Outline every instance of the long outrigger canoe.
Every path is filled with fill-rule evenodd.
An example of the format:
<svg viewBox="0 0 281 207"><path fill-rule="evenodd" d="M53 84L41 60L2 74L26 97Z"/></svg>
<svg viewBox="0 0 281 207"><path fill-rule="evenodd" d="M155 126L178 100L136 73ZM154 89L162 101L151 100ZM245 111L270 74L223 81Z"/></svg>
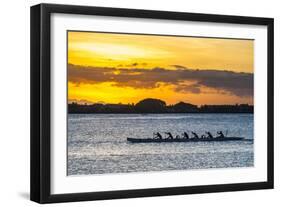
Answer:
<svg viewBox="0 0 281 207"><path fill-rule="evenodd" d="M154 142L158 143L165 142L203 142L208 141L206 142L215 141L235 141L244 140L244 137L222 137L224 138L219 137L215 137L213 138L191 138L187 139L182 138L166 139L167 138L163 139L145 138L127 138L127 141L134 143L149 143Z"/></svg>

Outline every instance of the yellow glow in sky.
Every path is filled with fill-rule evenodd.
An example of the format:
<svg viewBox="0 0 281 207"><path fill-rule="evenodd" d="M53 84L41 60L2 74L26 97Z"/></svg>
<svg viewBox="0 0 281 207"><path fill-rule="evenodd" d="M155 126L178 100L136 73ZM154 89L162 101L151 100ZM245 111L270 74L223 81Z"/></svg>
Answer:
<svg viewBox="0 0 281 207"><path fill-rule="evenodd" d="M115 76L109 77L113 81L108 81L106 75L100 78L105 81L91 80L91 75L84 81L79 83L69 80L68 96L69 100L86 100L90 102L123 103L135 103L144 98L158 98L163 100L170 104L182 101L198 104L218 104L253 103L253 95L245 95L243 88L238 92L233 89L227 92L229 86L224 87L216 83L201 83L203 80L192 80L202 85L195 87L200 88L200 92L194 92L191 90L179 90L178 86L180 79L174 82L162 80L152 87L150 82L148 87L133 87L123 81L121 85L118 81L118 76L126 76L118 70L119 68L131 70L138 69L152 70L154 68L163 68L166 70L180 70L190 69L207 70L212 69L222 71L226 70L238 73L243 72L253 74L254 53L253 55L254 40L248 40L208 38L185 37L150 35L136 35L107 33L85 32L68 32L68 64L85 67L106 68L113 68ZM141 72L136 71L130 76L137 75L141 75ZM211 88L212 85L222 88ZM126 75L128 82L132 81ZM237 81L237 88L239 85L239 81ZM244 95L238 95L240 92Z"/></svg>
<svg viewBox="0 0 281 207"><path fill-rule="evenodd" d="M72 64L79 65L110 67L116 67L136 63L145 63L149 68L156 67L171 67L170 65L176 64L195 69L216 69L246 72L253 72L253 41L249 40L218 39L212 38L177 37L173 36L138 35L115 34L109 33L74 32L68 32L68 62Z"/></svg>
<svg viewBox="0 0 281 207"><path fill-rule="evenodd" d="M218 96L211 93L198 94L188 93L183 94L174 92L173 87L164 86L152 89L148 89L142 88L137 90L132 88L126 87L113 87L112 83L92 84L84 84L76 85L70 82L68 85L68 89L70 93L68 98L70 103L76 101L86 103L121 103L125 104L132 103L136 103L146 98L150 97L157 98L163 100L168 104L175 104L181 101L198 105L207 104L225 104L246 103L253 104L251 100L247 97L240 97L238 103L237 97L233 95L223 96Z"/></svg>

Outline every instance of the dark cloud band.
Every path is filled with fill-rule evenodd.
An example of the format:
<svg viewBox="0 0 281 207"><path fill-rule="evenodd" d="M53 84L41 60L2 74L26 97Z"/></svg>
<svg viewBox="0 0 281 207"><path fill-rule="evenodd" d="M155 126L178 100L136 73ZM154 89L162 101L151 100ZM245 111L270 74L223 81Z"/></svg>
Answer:
<svg viewBox="0 0 281 207"><path fill-rule="evenodd" d="M147 88L155 88L159 87L159 83L174 85L175 91L184 92L197 93L195 94L203 93L202 87L206 87L215 90L220 93L229 93L238 96L246 96L253 97L253 73L248 73L236 72L224 70L199 70L187 69L183 67L176 67L172 70L158 67L152 69L130 68L132 69L107 67L88 67L69 64L68 67L68 81L78 84L83 83L89 83L93 84L105 82L113 82L114 85L120 87Z"/></svg>

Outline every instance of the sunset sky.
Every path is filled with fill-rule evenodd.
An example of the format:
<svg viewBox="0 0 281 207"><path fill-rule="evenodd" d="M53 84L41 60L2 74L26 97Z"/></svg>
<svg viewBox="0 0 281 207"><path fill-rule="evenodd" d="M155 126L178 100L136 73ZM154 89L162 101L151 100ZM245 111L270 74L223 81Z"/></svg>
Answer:
<svg viewBox="0 0 281 207"><path fill-rule="evenodd" d="M166 36L122 34L87 32L68 32L68 101L84 103L136 103L145 98L156 98L164 100L168 104L173 104L182 101L199 105L206 104L227 104L246 103L253 104L253 55L254 40L246 40L224 39Z"/></svg>

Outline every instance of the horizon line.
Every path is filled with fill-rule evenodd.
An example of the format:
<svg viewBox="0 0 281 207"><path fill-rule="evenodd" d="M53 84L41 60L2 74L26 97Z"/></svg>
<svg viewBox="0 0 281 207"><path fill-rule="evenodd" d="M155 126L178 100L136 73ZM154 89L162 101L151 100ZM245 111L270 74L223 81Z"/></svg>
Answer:
<svg viewBox="0 0 281 207"><path fill-rule="evenodd" d="M78 100L68 101L67 105L68 104L86 105L102 104L103 105L135 105L141 101L148 99L153 99L163 101L163 100L155 98L146 98L134 103L135 102L129 103L121 103L123 102L118 103L114 103L98 102L93 102L85 100ZM254 106L254 104L246 103L242 103L224 104L206 104L208 103L200 104L194 104L189 102L181 101L176 102L178 103L172 104L168 104L164 101L167 107L168 106L172 106L181 103L190 104L196 106L230 106L241 105L245 105Z"/></svg>

